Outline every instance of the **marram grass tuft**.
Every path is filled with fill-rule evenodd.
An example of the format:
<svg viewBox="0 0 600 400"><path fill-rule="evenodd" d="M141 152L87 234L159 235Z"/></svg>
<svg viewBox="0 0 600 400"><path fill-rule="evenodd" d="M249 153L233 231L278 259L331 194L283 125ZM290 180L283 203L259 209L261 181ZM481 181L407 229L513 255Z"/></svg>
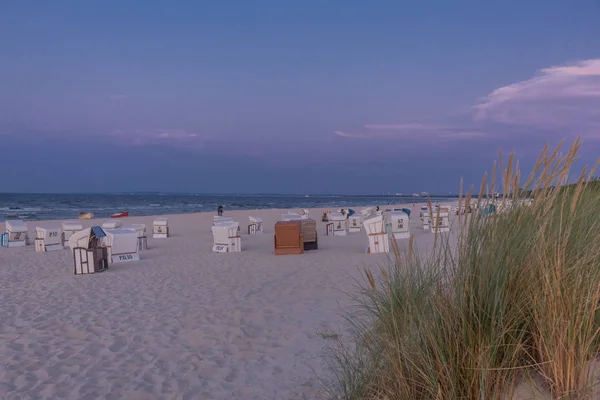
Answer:
<svg viewBox="0 0 600 400"><path fill-rule="evenodd" d="M358 311L347 316L355 327L354 347L340 346L335 359L336 385L329 390L331 399L357 400L458 399L512 399L518 387L530 382L545 399L594 399L594 365L600 344L600 183L592 179L597 165L580 173L574 184L570 173L581 143L579 138L563 156L560 145L551 154L546 146L526 182L522 183L518 165L511 153L505 166L500 153L499 163L494 165L490 179L485 174L477 196L471 192L460 196L459 206L467 209L476 200L478 210L494 199L498 213L465 213L456 217L453 228L458 240L452 241L443 235L436 235L434 249L423 257L415 248L411 239L408 250L403 252L393 245L393 260L387 268L365 270L366 281L357 295ZM500 199L492 198L495 192L504 193Z"/></svg>

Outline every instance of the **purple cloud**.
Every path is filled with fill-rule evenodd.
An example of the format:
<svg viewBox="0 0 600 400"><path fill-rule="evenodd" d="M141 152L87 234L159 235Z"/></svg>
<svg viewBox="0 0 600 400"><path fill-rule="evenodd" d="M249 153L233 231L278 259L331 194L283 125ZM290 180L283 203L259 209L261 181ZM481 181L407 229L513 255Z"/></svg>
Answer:
<svg viewBox="0 0 600 400"><path fill-rule="evenodd" d="M214 134L210 134L193 132L183 129L118 129L109 133L109 136L117 137L121 140L130 145L139 146L153 144L165 144L177 146L182 146L198 148L203 148L206 140L214 137Z"/></svg>
<svg viewBox="0 0 600 400"><path fill-rule="evenodd" d="M396 138L419 139L420 141L439 140L453 140L483 138L487 136L487 133L473 129L467 129L459 127L436 125L432 125L415 123L409 124L394 124L390 125L380 124L370 124L364 125L363 129L357 133L338 130L333 132L338 136L348 138L368 139L375 138Z"/></svg>
<svg viewBox="0 0 600 400"><path fill-rule="evenodd" d="M123 100L128 98L128 96L123 94L111 94L110 96L109 94L109 99L112 100Z"/></svg>
<svg viewBox="0 0 600 400"><path fill-rule="evenodd" d="M523 134L526 128L528 133L537 132L545 135L551 131L562 135L581 134L586 138L600 138L600 59L590 59L567 65L544 68L533 78L496 89L471 109L470 119L459 125L430 124L421 122L404 124L366 124L361 130L354 132L335 130L334 134L340 137L360 139L379 138L408 138L420 141L449 140L453 141L482 139L493 136L498 137L512 137Z"/></svg>
<svg viewBox="0 0 600 400"><path fill-rule="evenodd" d="M474 120L479 121L496 122L511 125L562 128L569 127L585 133L597 129L600 123L600 59L591 59L564 66L556 66L542 69L539 75L532 78L496 89L474 107L475 111Z"/></svg>

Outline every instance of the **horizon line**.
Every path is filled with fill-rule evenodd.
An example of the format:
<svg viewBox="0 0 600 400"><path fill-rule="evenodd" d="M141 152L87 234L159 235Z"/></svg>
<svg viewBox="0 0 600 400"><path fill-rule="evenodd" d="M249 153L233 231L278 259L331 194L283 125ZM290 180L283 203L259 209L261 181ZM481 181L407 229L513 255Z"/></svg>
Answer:
<svg viewBox="0 0 600 400"><path fill-rule="evenodd" d="M299 197L331 197L335 196L350 197L389 197L412 198L425 198L428 196L414 196L411 194L403 194L399 195L394 193L364 194L350 194L328 193L278 193L274 192L252 193L238 193L182 192L144 191L126 191L104 192L0 192L0 195L186 195L209 196L276 196ZM429 193L429 197L458 197L458 193L439 194Z"/></svg>

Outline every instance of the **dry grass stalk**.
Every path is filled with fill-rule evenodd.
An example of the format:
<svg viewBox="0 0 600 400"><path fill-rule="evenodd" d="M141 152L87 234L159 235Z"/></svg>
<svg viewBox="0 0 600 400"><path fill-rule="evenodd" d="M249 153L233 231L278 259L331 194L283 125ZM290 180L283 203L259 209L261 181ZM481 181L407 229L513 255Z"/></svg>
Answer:
<svg viewBox="0 0 600 400"><path fill-rule="evenodd" d="M434 249L425 259L416 250L411 236L408 252L401 252L396 243L392 241L394 263L380 271L379 285L370 269L365 269L367 284L357 299L367 317L349 316L356 328L357 354L341 353L338 358L341 369L339 390L331 398L354 399L509 399L518 377L531 374L542 376L553 398L586 398L590 396L591 379L589 361L596 357L600 344L600 248L594 244L600 242L600 223L597 216L600 205L599 187L588 183L598 165L582 172L573 186L560 187L569 181L571 169L581 144L578 138L565 155L560 153L562 143L550 153L546 145L525 184L521 187L519 165L511 152L505 166L501 154L493 169L489 187L487 172L483 177L475 210L492 201L498 187L496 173L500 174L502 193L502 212L488 215L476 212L469 214L473 189L463 196L462 180L459 193L459 210L466 209L458 218L458 248L453 249L444 235L435 234ZM523 189L533 189L534 201L531 206L519 206ZM431 217L434 211L429 197L427 203Z"/></svg>

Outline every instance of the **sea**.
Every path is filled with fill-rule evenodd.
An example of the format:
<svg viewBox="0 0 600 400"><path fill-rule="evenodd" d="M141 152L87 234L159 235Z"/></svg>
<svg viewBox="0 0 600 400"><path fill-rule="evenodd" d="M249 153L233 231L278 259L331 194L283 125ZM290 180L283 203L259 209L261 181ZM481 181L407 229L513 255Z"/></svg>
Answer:
<svg viewBox="0 0 600 400"><path fill-rule="evenodd" d="M219 205L223 206L225 212L231 210L309 208L338 208L380 206L391 204L409 204L427 201L424 197L413 197L374 195L368 196L328 195L227 195L147 193L99 194L22 194L0 193L0 221L11 219L19 219L27 221L77 219L80 212L91 212L98 218L106 218L113 214L128 211L130 216L138 216L211 212L216 212ZM431 196L432 201L447 201L450 197Z"/></svg>

